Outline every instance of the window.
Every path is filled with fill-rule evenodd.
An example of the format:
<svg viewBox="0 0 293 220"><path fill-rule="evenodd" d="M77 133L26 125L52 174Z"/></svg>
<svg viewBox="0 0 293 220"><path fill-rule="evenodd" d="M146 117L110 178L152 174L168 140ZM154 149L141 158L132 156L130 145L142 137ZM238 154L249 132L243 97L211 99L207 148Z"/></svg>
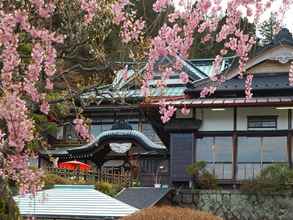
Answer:
<svg viewBox="0 0 293 220"><path fill-rule="evenodd" d="M78 137L76 133L73 125L71 124L66 124L64 127L64 136L65 140L74 140L78 139Z"/></svg>
<svg viewBox="0 0 293 220"><path fill-rule="evenodd" d="M247 124L248 129L261 128L277 128L277 116L248 116L247 119L248 126Z"/></svg>
<svg viewBox="0 0 293 220"><path fill-rule="evenodd" d="M232 137L203 137L205 138L197 139L196 150L196 160L198 161L202 160L208 162L208 170L212 173L216 175L218 179L231 179L232 177Z"/></svg>
<svg viewBox="0 0 293 220"><path fill-rule="evenodd" d="M238 158L237 173L238 179L247 179L254 178L260 171L263 167L271 165L273 163L280 163L287 162L287 137L283 136L284 137L238 137Z"/></svg>

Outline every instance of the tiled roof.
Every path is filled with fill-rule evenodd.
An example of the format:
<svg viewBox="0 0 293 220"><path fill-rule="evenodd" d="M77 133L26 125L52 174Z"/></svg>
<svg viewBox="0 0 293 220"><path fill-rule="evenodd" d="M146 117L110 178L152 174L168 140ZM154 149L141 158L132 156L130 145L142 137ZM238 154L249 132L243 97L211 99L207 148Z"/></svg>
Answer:
<svg viewBox="0 0 293 220"><path fill-rule="evenodd" d="M187 61L197 68L203 72L208 76L212 75L211 74L214 59L191 59ZM223 71L230 67L230 66L235 58L236 57L225 57L222 63L221 70L219 71Z"/></svg>
<svg viewBox="0 0 293 220"><path fill-rule="evenodd" d="M293 89L289 84L288 77L288 73L284 73L274 74L268 73L266 74L255 74L252 81L252 87L253 91L258 90L266 90ZM233 78L225 81L224 83L220 83L217 87L216 93L218 91L244 91L245 89L245 83L246 77L240 78L237 76ZM194 84L194 88L189 89L186 91L200 91L205 87L208 85L218 84L218 82L206 81L206 83L202 83Z"/></svg>
<svg viewBox="0 0 293 220"><path fill-rule="evenodd" d="M89 92L82 95L81 97L86 99L89 98L94 97L98 99L111 100L124 97L127 98L143 98L142 94L140 89L135 89L119 91L111 91L107 89L102 91L101 91L97 94L97 96L95 92ZM155 88L151 88L150 91L150 96L152 97L165 96L180 96L184 95L184 92L186 88L185 86L175 86L173 87L167 87L162 90L163 89Z"/></svg>
<svg viewBox="0 0 293 220"><path fill-rule="evenodd" d="M293 96L284 96L280 97L254 97L250 99L242 98L207 98L189 99L185 99L173 101L166 101L167 106L168 105L181 106L188 105L186 106L199 107L225 107L230 106L228 107L237 106L293 106ZM152 103L151 105L159 105L159 103ZM146 106L151 104L142 104L142 106L146 105Z"/></svg>
<svg viewBox="0 0 293 220"><path fill-rule="evenodd" d="M121 191L116 197L116 199L135 207L139 209L147 208L153 206L169 193L172 190L169 188L163 188L143 187L129 187L131 188L126 188Z"/></svg>
<svg viewBox="0 0 293 220"><path fill-rule="evenodd" d="M99 146L99 143L104 141L107 140L115 141L116 140L122 141L123 140L132 140L132 139L141 144L145 149L150 150L166 150L166 147L162 145L157 144L153 142L141 132L134 130L129 130L123 129L125 130L111 130L105 131L99 134L93 142L83 146L70 149L66 150L70 153L73 153L81 151L89 151L97 146Z"/></svg>
<svg viewBox="0 0 293 220"><path fill-rule="evenodd" d="M42 155L46 155L61 156L70 157L77 154L80 155L80 153L87 153L92 151L100 146L100 143L102 143L106 141L135 141L135 142L140 144L144 149L152 151L158 151L158 152L167 150L166 149L166 147L162 145L155 143L144 134L141 132L134 130L123 129L121 130L110 130L101 132L95 139L94 141L88 144L78 147L69 148L65 149L61 149L45 151L41 152Z"/></svg>
<svg viewBox="0 0 293 220"><path fill-rule="evenodd" d="M124 81L123 76L124 72L122 70L117 72L116 76L112 84L94 89L81 95L81 99L94 98L105 100L104 101L122 98L143 98L142 94L140 89L133 88L132 82L139 76L144 75L145 67L142 62L142 67L139 71L135 72L130 65L127 73L128 79ZM179 56L175 58L180 60L183 65L183 69L189 76L191 82L206 79L210 73L212 67L213 59L197 59L185 60ZM150 96L153 97L163 96L167 97L172 96L180 96L184 95L184 90L186 89L186 85L180 80L179 73L174 73L170 79L164 81L168 86L162 90L159 88L150 88ZM227 69L231 63L234 58L232 57L228 57L224 59L222 66L222 70ZM154 73L154 79L149 81L150 87L156 87L157 81L158 79L155 77L159 77L162 75ZM164 57L161 62L166 62L171 64L174 62L171 57Z"/></svg>
<svg viewBox="0 0 293 220"><path fill-rule="evenodd" d="M100 192L94 189L94 186L88 185L57 185L52 189L46 190L38 192L36 196L34 197L30 194L14 197L15 200L19 208L21 215L26 216L31 216L49 218L61 218L80 219L99 219L103 217L117 217L126 216L138 211L138 209Z"/></svg>

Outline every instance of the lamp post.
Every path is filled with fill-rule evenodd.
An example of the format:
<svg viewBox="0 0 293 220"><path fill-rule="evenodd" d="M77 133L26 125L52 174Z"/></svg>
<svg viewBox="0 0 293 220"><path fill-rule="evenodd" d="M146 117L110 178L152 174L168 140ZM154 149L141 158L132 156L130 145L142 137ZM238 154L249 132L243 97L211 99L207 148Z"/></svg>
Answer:
<svg viewBox="0 0 293 220"><path fill-rule="evenodd" d="M155 180L155 185L154 183L155 188L160 188L161 186L160 182L159 184L158 181L158 177L160 170L163 170L164 168L164 166L159 166L156 171Z"/></svg>

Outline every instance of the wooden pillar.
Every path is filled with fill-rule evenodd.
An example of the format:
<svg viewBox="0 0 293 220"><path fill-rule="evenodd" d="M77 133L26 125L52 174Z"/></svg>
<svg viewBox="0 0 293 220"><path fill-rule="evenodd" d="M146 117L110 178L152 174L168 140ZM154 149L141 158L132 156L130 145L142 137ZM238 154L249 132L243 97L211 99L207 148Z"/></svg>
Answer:
<svg viewBox="0 0 293 220"><path fill-rule="evenodd" d="M232 171L233 169L232 178L234 180L236 180L237 176L237 148L238 144L237 133L237 107L234 107L233 112L233 130L232 139L233 145L232 164L233 166Z"/></svg>
<svg viewBox="0 0 293 220"><path fill-rule="evenodd" d="M292 168L292 109L289 109L288 112L288 134L287 145L288 159L289 167Z"/></svg>

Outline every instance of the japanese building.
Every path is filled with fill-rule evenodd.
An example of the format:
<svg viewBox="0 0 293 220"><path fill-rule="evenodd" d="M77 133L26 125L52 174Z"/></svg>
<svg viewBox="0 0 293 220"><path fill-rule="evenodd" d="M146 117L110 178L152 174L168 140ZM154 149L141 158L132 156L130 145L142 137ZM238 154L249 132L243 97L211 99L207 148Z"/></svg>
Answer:
<svg viewBox="0 0 293 220"><path fill-rule="evenodd" d="M151 96L146 99L140 95L139 80L144 72L143 68L139 71L134 71L129 63L129 68L127 80L123 79L122 72L118 73L112 85L97 88L83 95L81 100L94 100L90 106L85 107L85 113L92 119L91 132L97 139L92 143L77 147L70 146L56 147L50 154L57 156L64 160L75 158L79 158L93 161L99 168L108 160L125 160L125 158L136 158L136 163L140 171L153 175L160 166L164 166L165 177L164 182L168 184L175 184L188 183L190 179L186 172L186 166L200 160L208 161L208 168L222 183L235 183L241 180L255 177L263 167L276 163L285 163L292 167L292 131L293 87L289 86L288 76L290 64L293 59L293 39L288 30L283 29L275 37L272 43L257 50L250 58L245 67L246 72L254 75L252 83L253 98L245 99L245 85L246 75L239 79L238 59L234 57L224 58L221 75L227 80L219 84L210 80L209 76L212 70L212 59L190 60L186 61L182 59L182 64L190 79L190 83L186 85L181 83L179 75L175 73L167 82L167 86L163 91L155 88L151 90ZM191 109L189 115L182 115L179 110L174 117L166 124L162 124L158 110L159 98L165 98L169 104L179 108L184 106ZM60 131L57 137L61 140L75 139L75 136L71 125L66 125ZM217 86L215 93L206 98L200 98L200 92L207 86ZM123 148L125 152L115 152L115 144L120 144L119 150ZM160 62L173 62L170 58L166 57ZM156 84L157 75L151 83Z"/></svg>

